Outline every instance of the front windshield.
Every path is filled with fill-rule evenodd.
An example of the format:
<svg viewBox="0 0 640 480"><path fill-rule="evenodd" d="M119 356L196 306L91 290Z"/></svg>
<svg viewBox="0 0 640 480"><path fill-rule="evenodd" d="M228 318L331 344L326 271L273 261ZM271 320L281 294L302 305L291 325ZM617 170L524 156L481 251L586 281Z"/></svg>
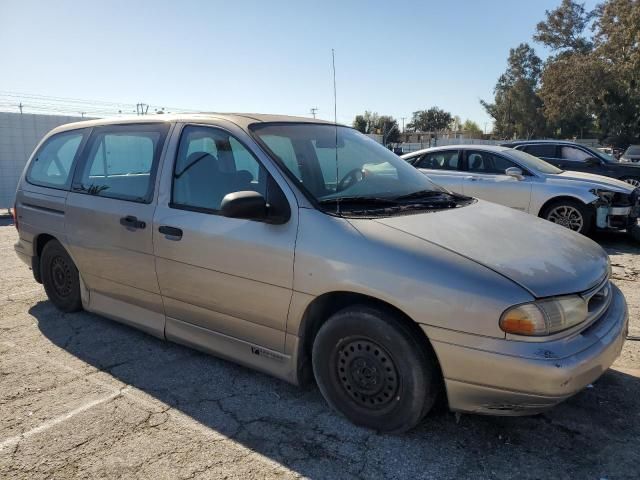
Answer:
<svg viewBox="0 0 640 480"><path fill-rule="evenodd" d="M525 167L545 174L559 174L564 171L547 162L526 152L519 150L512 149L507 152L511 155Z"/></svg>
<svg viewBox="0 0 640 480"><path fill-rule="evenodd" d="M428 192L443 194L448 193L395 154L373 140L351 128L323 124L307 123L263 123L252 126L252 131L258 139L270 152L297 180L306 192L318 202L325 203L342 199L358 199L395 200L422 192L428 195Z"/></svg>
<svg viewBox="0 0 640 480"><path fill-rule="evenodd" d="M591 153L592 153L595 158L599 158L608 162L616 162L618 161L614 156L593 148L585 146L586 149Z"/></svg>

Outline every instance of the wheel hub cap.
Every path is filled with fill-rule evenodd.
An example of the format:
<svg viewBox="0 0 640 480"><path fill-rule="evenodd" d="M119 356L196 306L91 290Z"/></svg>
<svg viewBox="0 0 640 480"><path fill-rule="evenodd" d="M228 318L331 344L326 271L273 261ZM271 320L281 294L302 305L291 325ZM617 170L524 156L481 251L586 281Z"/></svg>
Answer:
<svg viewBox="0 0 640 480"><path fill-rule="evenodd" d="M57 294L63 297L67 296L71 293L72 287L72 275L70 267L62 257L55 257L51 264L51 275L53 286Z"/></svg>
<svg viewBox="0 0 640 480"><path fill-rule="evenodd" d="M549 212L547 219L548 220L569 229L576 231L580 231L583 226L583 216L576 208L569 206L558 206Z"/></svg>
<svg viewBox="0 0 640 480"><path fill-rule="evenodd" d="M340 383L346 392L358 405L368 408L379 409L389 404L396 396L399 384L397 370L391 356L377 344L368 340L350 340L340 347L337 358L338 358L337 372Z"/></svg>

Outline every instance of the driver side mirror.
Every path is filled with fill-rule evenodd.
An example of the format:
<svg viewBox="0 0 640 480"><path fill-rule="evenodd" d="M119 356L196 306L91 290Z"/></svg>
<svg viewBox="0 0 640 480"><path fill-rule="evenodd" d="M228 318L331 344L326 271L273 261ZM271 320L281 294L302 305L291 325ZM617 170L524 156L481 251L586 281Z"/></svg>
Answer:
<svg viewBox="0 0 640 480"><path fill-rule="evenodd" d="M505 175L513 177L520 181L524 179L523 171L520 168L516 167L510 167L505 170Z"/></svg>
<svg viewBox="0 0 640 480"><path fill-rule="evenodd" d="M591 167L600 165L600 160L594 157L589 157L585 159L585 161L586 165Z"/></svg>
<svg viewBox="0 0 640 480"><path fill-rule="evenodd" d="M254 191L241 191L230 193L223 197L219 211L221 215L230 218L236 218L257 221L275 225L285 224L289 221L291 214L289 204L284 194L277 186L274 181L270 177L268 185L267 195L270 200L269 204L263 195Z"/></svg>
<svg viewBox="0 0 640 480"><path fill-rule="evenodd" d="M267 204L265 198L260 193L253 191L240 191L226 194L221 202L220 211L221 215L231 218L236 218L252 220L263 221L267 218Z"/></svg>

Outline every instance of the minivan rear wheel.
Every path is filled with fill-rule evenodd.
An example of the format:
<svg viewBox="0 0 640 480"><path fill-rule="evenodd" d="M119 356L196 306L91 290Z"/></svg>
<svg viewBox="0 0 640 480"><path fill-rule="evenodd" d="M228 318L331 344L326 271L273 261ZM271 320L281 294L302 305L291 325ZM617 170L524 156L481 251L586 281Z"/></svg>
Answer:
<svg viewBox="0 0 640 480"><path fill-rule="evenodd" d="M391 312L366 306L358 306L341 310L329 318L321 327L314 341L312 353L313 371L320 390L330 406L356 424L384 432L403 432L415 426L433 406L439 390L439 372L435 357L424 341Z"/></svg>
<svg viewBox="0 0 640 480"><path fill-rule="evenodd" d="M79 276L78 271L74 263L62 245L56 240L50 240L44 247L42 251L40 268L45 291L50 301L59 309L65 312L74 312L82 309Z"/></svg>
<svg viewBox="0 0 640 480"><path fill-rule="evenodd" d="M564 227L585 235L590 234L592 227L592 213L587 206L577 201L569 199L560 199L547 205L541 215L542 218Z"/></svg>

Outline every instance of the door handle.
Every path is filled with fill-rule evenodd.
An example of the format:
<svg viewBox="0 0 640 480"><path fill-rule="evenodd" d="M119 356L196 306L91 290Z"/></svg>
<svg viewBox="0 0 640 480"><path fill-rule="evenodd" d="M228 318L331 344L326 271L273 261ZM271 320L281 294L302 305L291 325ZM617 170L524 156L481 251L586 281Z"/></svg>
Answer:
<svg viewBox="0 0 640 480"><path fill-rule="evenodd" d="M473 181L478 181L479 179L478 177L468 176L464 178L468 179L466 180Z"/></svg>
<svg viewBox="0 0 640 480"><path fill-rule="evenodd" d="M143 221L138 220L136 216L134 216L129 215L124 217L120 218L120 224L128 228L139 229L143 229L146 227L146 223Z"/></svg>
<svg viewBox="0 0 640 480"><path fill-rule="evenodd" d="M178 240L182 238L183 233L182 229L175 227L167 226L163 225L158 228L159 233L172 237L174 237L174 239Z"/></svg>

